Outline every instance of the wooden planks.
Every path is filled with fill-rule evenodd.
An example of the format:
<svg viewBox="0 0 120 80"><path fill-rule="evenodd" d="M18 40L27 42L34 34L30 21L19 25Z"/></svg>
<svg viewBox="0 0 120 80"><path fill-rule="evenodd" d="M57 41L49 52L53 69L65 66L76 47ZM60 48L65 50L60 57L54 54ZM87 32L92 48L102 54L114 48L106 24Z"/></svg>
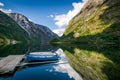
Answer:
<svg viewBox="0 0 120 80"><path fill-rule="evenodd" d="M14 71L16 67L20 62L24 56L25 55L10 55L6 57L1 60L0 61L0 74L2 74L12 72Z"/></svg>

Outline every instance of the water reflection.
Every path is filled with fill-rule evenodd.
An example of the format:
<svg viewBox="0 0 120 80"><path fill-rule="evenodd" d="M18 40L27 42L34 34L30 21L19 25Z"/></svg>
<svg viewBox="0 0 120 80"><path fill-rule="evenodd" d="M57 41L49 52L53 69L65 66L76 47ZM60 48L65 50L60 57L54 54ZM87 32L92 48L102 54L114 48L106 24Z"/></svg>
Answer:
<svg viewBox="0 0 120 80"><path fill-rule="evenodd" d="M25 69L20 70L22 71L17 71L14 75L14 76L4 79L7 80L81 80L81 79L77 73L76 75L76 72L69 66L71 65L65 64L49 64L40 66L33 67L29 67ZM72 72L70 73L68 73L68 70L69 68L69 72Z"/></svg>
<svg viewBox="0 0 120 80"><path fill-rule="evenodd" d="M97 48L97 46L85 44L69 44L65 43L63 44L58 45L64 50L64 52L68 58L70 63L75 70L80 74L81 74L84 79L87 80L119 80L120 78L120 67L119 69L120 65L120 52L119 52L120 50L118 48L120 47L114 48L111 47L113 46L108 46L104 48L99 48L99 50L95 48Z"/></svg>
<svg viewBox="0 0 120 80"><path fill-rule="evenodd" d="M0 57L4 57L10 55L16 55L20 54L18 55L22 54L26 54L32 52L40 51L44 51L57 50L58 48L53 47L48 44L40 45L26 44L16 44L12 45L1 45L0 48Z"/></svg>
<svg viewBox="0 0 120 80"><path fill-rule="evenodd" d="M58 49L58 48L46 45L38 46L34 47L36 46L33 47L29 46L28 48L28 45L22 46L24 45L19 45L18 49L16 44L15 46L14 44L14 46L5 47L1 49L1 53L2 51L3 50L8 49L8 51L3 51L5 55L1 54L0 56L6 56L12 54L23 53L23 54L36 51L42 51L57 50L56 52L60 55L60 60L58 62L54 63L45 64L33 65L32 66L28 65L18 69L15 73L9 76L5 75L3 76L5 77L0 77L0 80L82 80L81 76L70 66L68 60L65 55L62 49ZM7 53L11 50L12 50L8 55Z"/></svg>

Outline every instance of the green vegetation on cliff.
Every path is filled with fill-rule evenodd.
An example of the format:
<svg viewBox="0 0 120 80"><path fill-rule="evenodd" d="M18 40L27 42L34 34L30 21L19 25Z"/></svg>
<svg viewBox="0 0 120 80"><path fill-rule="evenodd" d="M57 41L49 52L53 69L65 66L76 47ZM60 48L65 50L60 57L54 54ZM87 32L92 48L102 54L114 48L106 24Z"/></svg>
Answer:
<svg viewBox="0 0 120 80"><path fill-rule="evenodd" d="M4 44L9 43L7 44L11 43L22 42L26 42L30 39L28 35L17 23L4 13L0 11L0 44Z"/></svg>
<svg viewBox="0 0 120 80"><path fill-rule="evenodd" d="M120 64L120 0L88 0L88 1L84 6L80 13L73 18L70 22L63 36L61 37L60 41L64 43L65 44L60 44L64 49L69 59L72 66L82 75L84 80L119 80L120 78L120 68L119 70Z"/></svg>
<svg viewBox="0 0 120 80"><path fill-rule="evenodd" d="M30 37L27 32L23 29L20 27L22 26L20 26L11 18L7 15L1 11L0 12L0 45L7 45L13 43L11 44L22 43L29 43L40 44L41 42L40 43L40 38L34 37Z"/></svg>

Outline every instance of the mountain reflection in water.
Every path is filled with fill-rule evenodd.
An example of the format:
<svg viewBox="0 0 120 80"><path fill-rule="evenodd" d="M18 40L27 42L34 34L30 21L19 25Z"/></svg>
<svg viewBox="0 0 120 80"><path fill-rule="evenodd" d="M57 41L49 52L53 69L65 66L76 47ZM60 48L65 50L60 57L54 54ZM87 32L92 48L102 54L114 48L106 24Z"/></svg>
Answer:
<svg viewBox="0 0 120 80"><path fill-rule="evenodd" d="M57 62L56 63L42 64L38 65L26 66L25 67L20 69L13 74L12 76L8 77L0 77L0 80L4 80L2 79L7 80L82 80L81 76L70 66L68 61L63 51L61 50L63 49L58 49L56 52L59 54L61 59Z"/></svg>

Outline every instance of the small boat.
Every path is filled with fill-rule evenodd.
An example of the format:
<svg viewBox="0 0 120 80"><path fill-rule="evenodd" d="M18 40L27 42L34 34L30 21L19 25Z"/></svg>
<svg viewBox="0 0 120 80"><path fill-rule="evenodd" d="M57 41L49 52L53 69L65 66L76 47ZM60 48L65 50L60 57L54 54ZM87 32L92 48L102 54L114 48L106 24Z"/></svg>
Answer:
<svg viewBox="0 0 120 80"><path fill-rule="evenodd" d="M53 52L32 52L27 55L26 56L27 60L30 61L52 61L59 60L59 55L57 53Z"/></svg>

